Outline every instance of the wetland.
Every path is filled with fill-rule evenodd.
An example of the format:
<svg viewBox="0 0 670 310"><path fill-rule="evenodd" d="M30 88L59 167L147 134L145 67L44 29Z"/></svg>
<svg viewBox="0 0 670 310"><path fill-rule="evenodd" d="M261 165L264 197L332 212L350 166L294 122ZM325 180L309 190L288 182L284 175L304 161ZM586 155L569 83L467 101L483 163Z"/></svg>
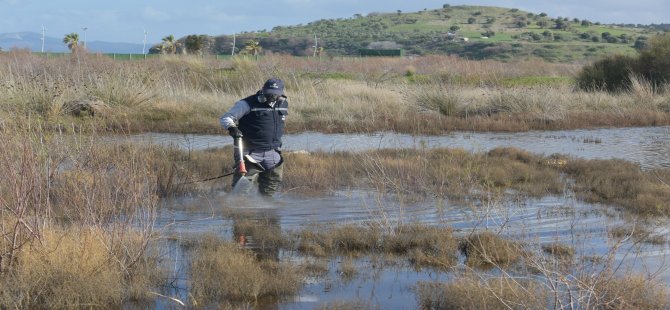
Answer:
<svg viewBox="0 0 670 310"><path fill-rule="evenodd" d="M670 104L667 91L638 88L619 93L579 90L566 83L581 66L576 64L475 62L449 57L430 56L413 59L309 59L275 56L256 61L242 58L220 61L174 56L128 64L86 54L68 59L46 59L20 52L0 53L0 140L0 233L0 308L62 307L187 308L319 309L582 308L668 308L668 268L670 197ZM287 162L282 192L272 199L231 196L228 177L206 180L232 170L232 142L217 125L217 118L238 98L259 88L258 82L277 74L286 81L291 107L283 150ZM96 103L74 113L82 98ZM522 84L534 78L548 84Z"/></svg>

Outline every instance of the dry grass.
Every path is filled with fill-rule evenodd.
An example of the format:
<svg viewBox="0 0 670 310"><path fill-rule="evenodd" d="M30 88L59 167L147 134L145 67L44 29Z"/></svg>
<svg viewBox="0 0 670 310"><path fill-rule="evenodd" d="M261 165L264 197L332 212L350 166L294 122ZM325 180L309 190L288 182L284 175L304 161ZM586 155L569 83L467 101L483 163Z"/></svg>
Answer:
<svg viewBox="0 0 670 310"><path fill-rule="evenodd" d="M63 307L106 305L110 303L117 305L123 300L148 298L149 289L155 285L156 267L149 259L146 252L153 237L153 225L156 214L158 178L156 174L154 157L141 147L100 143L98 136L67 133L53 133L43 129L42 123L36 121L21 124L7 123L0 131L4 146L0 151L0 206L0 235L0 270L5 274L3 286L3 305L10 307L41 307L48 305Z"/></svg>
<svg viewBox="0 0 670 310"><path fill-rule="evenodd" d="M543 196L549 194L562 192L562 185L559 181L559 173L544 163L541 157L513 149L499 149L486 154L471 154L462 150L441 149L423 150L400 149L373 151L358 153L333 153L287 154L287 162L292 163L285 168L285 187L295 192L309 193L313 192L320 193L347 187L370 188L380 192L390 192L410 197L432 195L456 199L468 197L472 192L486 190L502 192L508 189L514 189L533 196ZM518 158L517 154L525 154L523 158Z"/></svg>
<svg viewBox="0 0 670 310"><path fill-rule="evenodd" d="M415 267L428 267L449 268L455 266L457 259L457 240L453 237L451 229L417 224L408 224L395 226L390 231L376 225L344 225L328 227L315 227L291 233L289 237L294 247L303 253L319 257L324 257L334 255L349 255L390 254L408 258Z"/></svg>
<svg viewBox="0 0 670 310"><path fill-rule="evenodd" d="M663 182L664 176L668 174L667 170L643 171L636 164L621 160L569 160L562 170L575 179L575 192L583 199L588 202L607 203L619 206L634 213L653 216L660 215L670 215L670 186Z"/></svg>
<svg viewBox="0 0 670 310"><path fill-rule="evenodd" d="M378 244L382 237L382 233L379 227L369 225L367 226L346 224L332 227L316 227L292 233L290 237L298 250L304 253L320 257L327 255L338 254L348 254L352 255L369 253L377 248Z"/></svg>
<svg viewBox="0 0 670 310"><path fill-rule="evenodd" d="M299 269L289 264L277 262L273 260L257 260L253 252L240 247L237 243L223 241L211 234L198 239L192 251L190 274L192 282L191 289L193 297L193 304L202 306L224 301L247 302L256 302L266 299L274 299L295 294L301 286L302 277Z"/></svg>
<svg viewBox="0 0 670 310"><path fill-rule="evenodd" d="M533 82L548 77L570 79L580 66L536 62L502 63L491 61L470 61L449 57L431 56L414 59L336 59L321 61L289 57L275 56L256 62L238 58L231 60L219 61L190 57L168 57L137 62L119 62L100 56L82 54L76 59L46 59L19 53L0 54L0 101L4 112L13 115L32 115L48 120L51 125L72 122L102 122L108 130L221 133L217 118L237 100L255 92L266 77L277 76L286 80L291 108L287 131L356 132L393 131L420 134L440 134L450 130L515 131L534 129L561 129L609 126L644 126L670 124L668 92L653 92L640 80L630 91L615 95L574 91L567 82L539 84ZM104 113L91 118L66 116L69 103L85 99L99 99L106 108ZM521 78L530 80L527 84L506 82ZM413 73L410 79L404 76L409 67Z"/></svg>
<svg viewBox="0 0 670 310"><path fill-rule="evenodd" d="M542 250L546 253L550 254L560 259L571 259L575 256L575 251L574 247L573 247L558 243L552 243L550 244L546 244L542 245Z"/></svg>
<svg viewBox="0 0 670 310"><path fill-rule="evenodd" d="M593 287L593 299L584 301L586 308L621 309L665 309L670 306L670 295L666 286L662 284L657 283L638 275L630 275L632 276L605 278L586 278L580 279L585 287Z"/></svg>
<svg viewBox="0 0 670 310"><path fill-rule="evenodd" d="M466 265L473 267L479 267L508 266L521 260L526 254L521 244L503 238L490 232L483 232L481 233L475 233L463 239L460 244L460 249L466 257Z"/></svg>
<svg viewBox="0 0 670 310"><path fill-rule="evenodd" d="M663 285L636 275L604 278L597 277L579 279L574 292L570 295L562 295L560 300L550 298L557 292L543 282L524 277L501 276L495 277L489 277L471 273L467 273L448 283L420 282L417 287L417 298L422 309L537 309L574 307L586 309L664 309L669 306L668 297L668 290Z"/></svg>
<svg viewBox="0 0 670 310"><path fill-rule="evenodd" d="M285 167L284 190L301 195L320 195L341 189L362 188L382 193L392 193L403 199L422 199L429 196L459 200L476 197L478 193L507 193L512 190L519 194L535 197L565 193L566 188L574 191L580 198L588 202L610 204L636 214L653 216L670 214L670 169L643 170L633 163L621 160L593 160L575 159L557 154L545 157L536 155L514 148L497 148L485 153L471 153L458 149L388 149L354 153L344 152L284 153L286 160L290 164ZM224 163L231 162L229 149L198 152L179 152L169 155L167 161L174 161L179 165L165 166L179 180L162 175L161 180L175 184L181 181L215 176L228 169ZM565 175L575 182L566 182Z"/></svg>
<svg viewBox="0 0 670 310"><path fill-rule="evenodd" d="M124 300L145 300L150 298L149 292L155 288L161 279L161 272L155 262L142 257L137 257L137 253L144 253L145 246L142 233L130 231L122 235L111 235L105 231L98 229L72 227L65 230L43 230L40 240L23 246L15 259L16 267L4 273L0 285L0 303L3 308L32 308L36 307L73 308L89 307L103 308L112 305L119 307Z"/></svg>
<svg viewBox="0 0 670 310"><path fill-rule="evenodd" d="M543 309L547 307L547 300L549 293L541 283L527 279L518 279L503 277L498 278L482 279L473 274L467 274L448 283L419 282L417 288L417 298L421 309Z"/></svg>

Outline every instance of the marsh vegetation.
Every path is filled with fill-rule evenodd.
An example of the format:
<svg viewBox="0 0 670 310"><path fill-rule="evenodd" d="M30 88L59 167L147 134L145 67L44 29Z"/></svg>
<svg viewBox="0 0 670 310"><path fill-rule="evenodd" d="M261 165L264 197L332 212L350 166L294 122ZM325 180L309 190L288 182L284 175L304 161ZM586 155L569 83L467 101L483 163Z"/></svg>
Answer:
<svg viewBox="0 0 670 310"><path fill-rule="evenodd" d="M589 160L557 154L543 156L510 147L472 153L461 149L400 148L352 152L287 152L283 195L273 203L251 200L251 204L276 206L286 197L315 200L347 192L365 192L373 201L368 207L374 218L362 222L302 223L287 230L279 219L243 213L244 203L216 198L228 191L228 179L198 182L230 170L231 149L184 150L106 138L136 132L220 132L217 118L239 97L255 91L266 76L275 75L287 80L291 105L289 131L358 132L390 131L417 134L440 134L454 130L518 130L670 124L668 91L658 88L635 88L617 93L575 90L570 81L580 66L529 61L516 63L480 62L434 56L411 59L307 59L273 56L254 63L242 58L220 61L175 56L130 63L83 54L70 59L46 59L16 52L0 54L0 176L0 308L81 307L182 304L194 307L256 307L284 302L301 293L308 281L336 274L343 283L394 267L421 274L439 273L440 279L411 281L413 305L426 308L493 307L663 308L668 306L664 264L649 266L650 273L624 264L622 257L667 251L667 233L654 229L670 215L670 172L667 168L645 169L624 160ZM607 245L595 252L584 249L596 243L568 228L560 236L573 235L569 243L507 231L514 214L531 200L549 196L562 198L594 205L592 212L624 222L604 230ZM200 227L211 234L170 231L182 222L155 223L169 211L160 202L177 197L200 197L208 201L209 217L222 216L222 227ZM468 214L470 227L447 221L426 222L405 216L405 207L432 202L436 213L453 208ZM321 304L323 308L378 307L374 302L352 298ZM571 208L536 211L539 219L547 212L568 213L578 221L582 215ZM397 208L397 213L388 213L386 206ZM182 254L165 250L171 246Z"/></svg>

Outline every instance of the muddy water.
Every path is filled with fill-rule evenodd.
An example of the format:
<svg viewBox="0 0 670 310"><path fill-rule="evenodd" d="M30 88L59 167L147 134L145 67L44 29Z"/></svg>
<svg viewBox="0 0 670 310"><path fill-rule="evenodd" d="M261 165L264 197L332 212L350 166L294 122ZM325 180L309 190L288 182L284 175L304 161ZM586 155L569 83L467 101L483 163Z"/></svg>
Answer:
<svg viewBox="0 0 670 310"><path fill-rule="evenodd" d="M558 131L535 131L516 133L478 133L456 132L442 136L413 136L404 134L388 133L362 134L324 134L311 132L284 136L284 149L291 151L301 150L310 151L357 151L381 148L434 148L445 147L462 148L473 152L486 151L498 147L515 147L539 154L560 153L588 159L609 159L614 158L623 159L638 163L644 168L670 167L670 127L622 128ZM188 149L202 149L220 147L231 144L232 140L228 136L210 135L195 135L150 133L130 137L135 141L150 142L166 145L171 144Z"/></svg>
<svg viewBox="0 0 670 310"><path fill-rule="evenodd" d="M339 192L327 197L307 198L284 196L271 203L255 198L241 200L228 198L224 193L208 197L184 198L165 202L157 223L157 229L167 235L181 237L210 232L232 239L232 220L225 215L224 209L248 212L261 219L272 218L283 232L299 230L312 224L350 224L374 222L391 227L398 224L419 222L434 225L446 225L454 228L457 235L465 235L473 231L489 230L501 233L507 237L537 245L557 242L575 247L578 256L605 256L615 243L607 234L611 229L632 224L613 209L579 202L570 195L520 201L501 202L488 205L468 206L442 201L428 201L419 203L401 204L391 196L380 197L375 194L359 191ZM393 309L416 309L418 304L412 288L420 281L447 281L454 274L426 269L417 271L405 264L391 264L366 257L355 261L359 274L351 279L342 278L339 271L343 259L337 258L328 261L329 270L326 275L307 279L306 284L297 296L270 306L269 309L311 309L328 303L355 300L370 308ZM622 263L622 270L655 271L661 268L660 279L670 285L670 272L665 267L665 260L670 251L667 244L634 246L632 241L627 241L616 251L615 260ZM175 268L175 289L168 294L186 299L188 283L184 257L177 243L169 245ZM657 235L670 236L667 220L644 224ZM298 260L305 259L293 253L278 252L278 260Z"/></svg>

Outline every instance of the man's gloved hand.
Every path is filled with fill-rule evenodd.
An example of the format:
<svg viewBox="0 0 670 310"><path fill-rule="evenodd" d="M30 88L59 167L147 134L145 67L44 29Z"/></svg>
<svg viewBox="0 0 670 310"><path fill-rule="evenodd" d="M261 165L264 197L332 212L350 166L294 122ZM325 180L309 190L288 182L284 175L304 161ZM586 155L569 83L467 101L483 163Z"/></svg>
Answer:
<svg viewBox="0 0 670 310"><path fill-rule="evenodd" d="M227 129L229 133L230 136L234 138L241 138L243 135L241 131L236 126L232 126Z"/></svg>

